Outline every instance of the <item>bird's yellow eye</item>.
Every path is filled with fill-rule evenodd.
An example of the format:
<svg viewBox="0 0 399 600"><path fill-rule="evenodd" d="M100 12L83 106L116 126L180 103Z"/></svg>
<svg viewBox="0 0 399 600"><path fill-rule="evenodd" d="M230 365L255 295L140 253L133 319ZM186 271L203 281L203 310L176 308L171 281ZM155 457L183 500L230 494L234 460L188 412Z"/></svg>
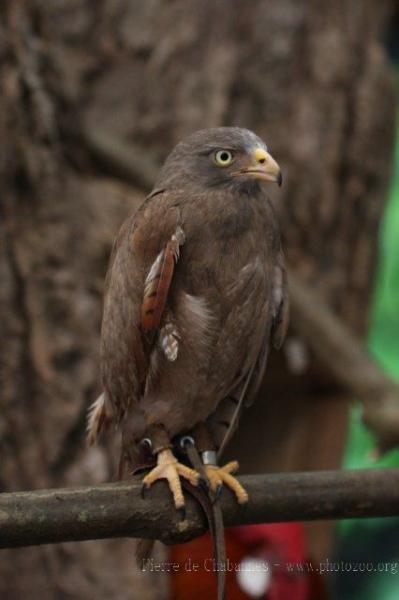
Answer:
<svg viewBox="0 0 399 600"><path fill-rule="evenodd" d="M232 152L228 150L219 150L215 152L214 156L214 160L217 165L221 167L226 167L233 163L234 157L234 156Z"/></svg>

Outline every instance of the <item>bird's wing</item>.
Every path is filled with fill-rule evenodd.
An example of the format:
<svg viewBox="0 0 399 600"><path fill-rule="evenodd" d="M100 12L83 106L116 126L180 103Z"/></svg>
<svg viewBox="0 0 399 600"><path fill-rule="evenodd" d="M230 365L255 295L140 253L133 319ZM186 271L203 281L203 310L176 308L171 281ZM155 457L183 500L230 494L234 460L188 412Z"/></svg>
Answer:
<svg viewBox="0 0 399 600"><path fill-rule="evenodd" d="M277 349L280 348L284 340L288 329L289 319L289 301L288 294L287 273L284 262L284 257L282 251L280 251L275 268L273 291L273 314L272 329L271 333L273 346Z"/></svg>
<svg viewBox="0 0 399 600"><path fill-rule="evenodd" d="M271 342L275 348L280 348L287 331L289 318L289 305L287 287L287 278L283 255L280 251L274 271L272 291L271 317L265 331L260 350L255 361L232 390L218 405L215 411L210 417L209 422L219 455L220 456L238 424L243 409L251 404L255 398L264 376Z"/></svg>
<svg viewBox="0 0 399 600"><path fill-rule="evenodd" d="M167 195L160 192L156 198L149 198L134 216L126 221L115 240L105 284L104 309L101 337L101 353L103 393L91 407L88 422L88 437L90 442L94 442L103 429L112 421L120 421L127 411L134 410L145 387L153 344L162 322L175 265L179 257L179 250L184 241L184 235L179 223L179 209L166 199L158 197Z"/></svg>
<svg viewBox="0 0 399 600"><path fill-rule="evenodd" d="M151 267L145 280L143 299L141 306L141 329L144 334L148 334L155 333L159 329L164 312L170 286L174 272L175 264L179 258L180 251L180 247L184 242L185 238L184 233L181 227L177 225L170 238L158 254Z"/></svg>

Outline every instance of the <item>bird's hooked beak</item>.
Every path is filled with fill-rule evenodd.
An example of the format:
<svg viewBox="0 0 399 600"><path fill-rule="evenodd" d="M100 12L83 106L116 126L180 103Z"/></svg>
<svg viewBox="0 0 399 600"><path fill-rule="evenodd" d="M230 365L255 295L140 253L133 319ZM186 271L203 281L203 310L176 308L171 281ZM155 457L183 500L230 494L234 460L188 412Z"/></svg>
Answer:
<svg viewBox="0 0 399 600"><path fill-rule="evenodd" d="M251 164L247 167L245 167L233 174L237 176L242 175L249 176L259 180L275 182L280 186L282 185L282 174L279 165L265 149L261 147L257 147L254 151L252 156L253 160Z"/></svg>

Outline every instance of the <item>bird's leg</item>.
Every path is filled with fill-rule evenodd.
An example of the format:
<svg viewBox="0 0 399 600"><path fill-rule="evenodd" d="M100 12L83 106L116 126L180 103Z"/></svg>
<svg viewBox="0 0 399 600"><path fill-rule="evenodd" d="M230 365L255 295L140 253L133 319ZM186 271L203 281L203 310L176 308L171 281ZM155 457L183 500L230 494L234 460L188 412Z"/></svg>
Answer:
<svg viewBox="0 0 399 600"><path fill-rule="evenodd" d="M201 423L194 429L193 436L200 453L210 488L215 494L218 497L224 484L233 491L239 504L245 504L248 500L248 494L241 484L232 474L238 470L239 465L237 461L231 461L220 468L217 464L217 455L215 446L207 426L205 423Z"/></svg>
<svg viewBox="0 0 399 600"><path fill-rule="evenodd" d="M151 427L145 440L151 446L152 452L157 458L157 464L144 478L142 483L143 487L143 491L151 486L156 481L160 479L166 479L173 496L176 509L182 509L185 503L180 480L180 476L186 479L194 486L198 485L199 474L194 470L178 462L173 453L169 438L165 430L161 425Z"/></svg>

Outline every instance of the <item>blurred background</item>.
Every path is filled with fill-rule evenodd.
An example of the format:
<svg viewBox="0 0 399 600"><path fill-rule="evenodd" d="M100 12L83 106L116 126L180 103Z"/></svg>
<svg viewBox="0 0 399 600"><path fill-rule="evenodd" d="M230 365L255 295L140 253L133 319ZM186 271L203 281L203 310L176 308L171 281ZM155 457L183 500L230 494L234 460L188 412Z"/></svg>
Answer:
<svg viewBox="0 0 399 600"><path fill-rule="evenodd" d="M320 298L370 352L387 376L399 378L399 147L395 123L397 108L397 63L399 56L399 9L395 0L318 0L145 0L3 0L0 17L0 284L0 492L111 481L115 477L117 450L111 439L88 451L85 444L85 411L99 392L99 342L104 278L112 242L123 220L143 201L166 154L185 135L200 128L234 124L255 130L267 143L284 171L284 187L270 192L279 212L289 270L314 294L314 307ZM295 311L285 349L273 356L257 403L248 414L227 452L240 458L242 473L399 465L399 451L378 431L364 428L361 405L329 368L340 356L320 361ZM140 599L213 597L212 576L181 573L174 577L136 572L131 541L111 540L2 551L0 559L0 597L8 599ZM397 519L243 528L228 532L229 551L237 562L253 556L317 565L324 561L399 561ZM274 572L256 585L229 575L229 598L383 600L399 598L399 572L317 574L316 569L300 573ZM187 546L160 550L162 558L206 557L209 541L204 538Z"/></svg>

